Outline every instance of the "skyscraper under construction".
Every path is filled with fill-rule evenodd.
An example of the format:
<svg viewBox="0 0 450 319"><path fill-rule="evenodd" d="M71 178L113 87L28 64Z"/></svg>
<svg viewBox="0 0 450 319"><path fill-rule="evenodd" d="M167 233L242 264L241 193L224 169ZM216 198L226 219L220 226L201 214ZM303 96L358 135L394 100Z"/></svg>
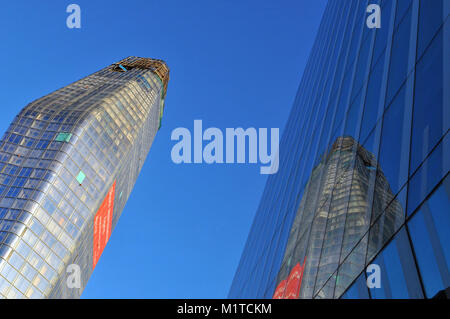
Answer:
<svg viewBox="0 0 450 319"><path fill-rule="evenodd" d="M122 212L161 123L170 70L163 61L149 58L128 57L29 104L18 114L0 142L0 298L76 298L80 296L101 255ZM67 283L71 272L67 270L70 265L78 266L81 271L81 286L77 287Z"/></svg>

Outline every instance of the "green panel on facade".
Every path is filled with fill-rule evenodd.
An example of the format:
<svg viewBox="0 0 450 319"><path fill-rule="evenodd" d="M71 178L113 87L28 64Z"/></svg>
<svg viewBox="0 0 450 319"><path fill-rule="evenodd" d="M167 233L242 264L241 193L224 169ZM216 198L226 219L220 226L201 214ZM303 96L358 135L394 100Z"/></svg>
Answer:
<svg viewBox="0 0 450 319"><path fill-rule="evenodd" d="M86 176L82 171L80 171L77 177L78 178L76 178L80 185L81 184L82 184Z"/></svg>
<svg viewBox="0 0 450 319"><path fill-rule="evenodd" d="M61 134L60 132L56 138L56 141L61 142L70 142L71 136L72 138L72 133L68 133L62 132Z"/></svg>

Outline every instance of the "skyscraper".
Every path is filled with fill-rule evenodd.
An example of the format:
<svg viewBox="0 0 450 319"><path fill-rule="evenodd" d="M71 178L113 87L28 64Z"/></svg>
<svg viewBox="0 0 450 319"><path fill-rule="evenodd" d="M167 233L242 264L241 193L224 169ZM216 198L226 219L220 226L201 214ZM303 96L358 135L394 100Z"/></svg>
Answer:
<svg viewBox="0 0 450 319"><path fill-rule="evenodd" d="M1 141L0 148L0 298L76 298L80 296L101 255L122 212L142 167L161 122L169 77L169 69L163 61L145 58L129 57L52 93L29 104L16 117ZM70 278L80 269L81 287Z"/></svg>
<svg viewBox="0 0 450 319"><path fill-rule="evenodd" d="M448 134L450 119L449 83L450 73L450 2L439 0L329 0L280 144L280 168L277 174L269 177L229 294L230 298L429 298L448 295L450 283L449 266L450 260L449 213L450 182L448 175L450 164L450 138ZM369 28L370 4L380 5L381 28ZM379 288L371 285L371 274L376 271L382 280Z"/></svg>

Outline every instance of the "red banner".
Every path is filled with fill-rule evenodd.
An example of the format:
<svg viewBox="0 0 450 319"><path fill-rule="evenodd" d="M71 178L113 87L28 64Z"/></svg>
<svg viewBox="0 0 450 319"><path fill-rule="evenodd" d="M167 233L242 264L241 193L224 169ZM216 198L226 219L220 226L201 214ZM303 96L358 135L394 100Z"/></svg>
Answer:
<svg viewBox="0 0 450 319"><path fill-rule="evenodd" d="M95 216L94 221L93 251L93 269L94 269L111 235L112 221L113 214L114 208L115 190L116 182L114 182Z"/></svg>
<svg viewBox="0 0 450 319"><path fill-rule="evenodd" d="M287 279L282 280L277 288L273 297L273 299L297 299L299 298L302 279L305 266L306 256L303 263L303 265L297 263L291 271Z"/></svg>
<svg viewBox="0 0 450 319"><path fill-rule="evenodd" d="M272 299L283 299L284 294L286 287L287 280L285 279L281 281L276 290L274 294Z"/></svg>

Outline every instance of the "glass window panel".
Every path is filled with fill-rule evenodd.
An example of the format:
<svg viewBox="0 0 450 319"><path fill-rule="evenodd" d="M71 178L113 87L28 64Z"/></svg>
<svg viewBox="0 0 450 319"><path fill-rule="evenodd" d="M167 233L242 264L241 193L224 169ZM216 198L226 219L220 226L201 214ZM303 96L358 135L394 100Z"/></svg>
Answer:
<svg viewBox="0 0 450 319"><path fill-rule="evenodd" d="M403 195L407 192L405 187L394 200L389 200L392 198L389 193L384 187L380 186L385 184L381 175L377 175L377 184L375 188L375 196L373 203L371 225L372 223L369 234L369 239L367 257L367 261L370 261L391 238L395 232L399 229L404 222L405 216L404 209L406 197Z"/></svg>
<svg viewBox="0 0 450 319"><path fill-rule="evenodd" d="M365 260L367 247L368 237L367 233L354 248L341 264L338 271L338 276L336 282L335 294L335 298L338 298L342 293L358 276L365 268ZM361 231L355 230L356 227L348 227L348 219L352 217L348 215L346 223L346 238L344 238L343 251L341 254L341 258L345 257L345 256L349 250L348 243L351 243L353 241L349 237L356 236L355 240L360 239L361 235ZM364 291L367 293L367 286Z"/></svg>
<svg viewBox="0 0 450 319"><path fill-rule="evenodd" d="M417 57L420 58L433 37L436 33L443 22L443 0L421 0L419 10L418 35L418 52Z"/></svg>
<svg viewBox="0 0 450 319"><path fill-rule="evenodd" d="M391 188L392 194L396 195L407 179L408 174L411 120L411 107L406 104L405 97L406 85L404 85L392 104L386 112L383 121L382 136L380 154L380 166Z"/></svg>
<svg viewBox="0 0 450 319"><path fill-rule="evenodd" d="M387 1L382 8L381 13L381 28L376 29L376 34L374 50L373 55L373 63L378 61L380 55L385 53L384 49L386 48L388 39L387 39L390 27L390 24L393 1ZM372 64L372 68L375 66Z"/></svg>
<svg viewBox="0 0 450 319"><path fill-rule="evenodd" d="M372 263L380 266L381 274L381 288L370 288L371 297L376 299L421 298L423 297L418 276L406 231L403 227L395 238Z"/></svg>
<svg viewBox="0 0 450 319"><path fill-rule="evenodd" d="M449 267L450 263L450 249L448 243L450 243L450 216L448 212L450 192L450 178L447 178L441 185L423 205L417 213L408 224L412 242L425 290L428 298L432 298L440 291L449 287L450 283Z"/></svg>
<svg viewBox="0 0 450 319"><path fill-rule="evenodd" d="M402 20L404 16L407 9L408 9L412 2L412 0L397 0L397 5L395 21L395 27L397 27Z"/></svg>
<svg viewBox="0 0 450 319"><path fill-rule="evenodd" d="M341 124L342 121L345 114L348 103L348 99L350 87L350 82L352 78L351 77L349 72L345 78L344 77L343 83L341 89L341 93L337 107L336 114L335 113L334 127L336 127Z"/></svg>
<svg viewBox="0 0 450 319"><path fill-rule="evenodd" d="M445 122L443 102L443 47L442 32L440 32L417 65L416 70L415 100L414 107L412 140L411 169L410 174L414 172L420 164L449 128L449 123Z"/></svg>
<svg viewBox="0 0 450 319"><path fill-rule="evenodd" d="M358 278L342 297L344 299L370 299L369 295L366 280L364 273L362 273Z"/></svg>
<svg viewBox="0 0 450 319"><path fill-rule="evenodd" d="M360 118L361 100L361 90L353 102L347 114L345 128L345 132L344 132L346 136L350 136L356 140L359 128L358 125L360 123L359 118Z"/></svg>
<svg viewBox="0 0 450 319"><path fill-rule="evenodd" d="M371 52L370 50L372 46L372 36L365 39L362 45L359 56L353 86L353 90L351 96L351 100L353 100L360 90L366 77L367 69L370 63L371 59Z"/></svg>
<svg viewBox="0 0 450 319"><path fill-rule="evenodd" d="M408 61L410 41L411 19L411 7L407 13L406 17L402 21L394 35L391 56L391 60L387 92L387 105L391 102L401 85L405 80L407 76Z"/></svg>
<svg viewBox="0 0 450 319"><path fill-rule="evenodd" d="M361 13L357 15L354 26L353 32L351 36L351 42L350 47L348 53L346 69L345 73L352 73L353 67L355 65L354 61L359 48L358 46L360 38L361 33L365 28L365 20L366 16L364 13L366 9L367 5L367 0L358 1L359 6L356 11Z"/></svg>
<svg viewBox="0 0 450 319"><path fill-rule="evenodd" d="M450 136L448 133L438 146L433 151L423 164L413 176L410 180L408 192L408 214L414 213L414 211L448 172L450 168L450 154L448 153L450 148Z"/></svg>
<svg viewBox="0 0 450 319"><path fill-rule="evenodd" d="M381 86L385 62L385 57L382 57L377 63L375 67L372 71L370 75L366 96L361 131L361 138L360 140L364 141L370 132L373 128L378 118L379 112L379 105L381 93Z"/></svg>

